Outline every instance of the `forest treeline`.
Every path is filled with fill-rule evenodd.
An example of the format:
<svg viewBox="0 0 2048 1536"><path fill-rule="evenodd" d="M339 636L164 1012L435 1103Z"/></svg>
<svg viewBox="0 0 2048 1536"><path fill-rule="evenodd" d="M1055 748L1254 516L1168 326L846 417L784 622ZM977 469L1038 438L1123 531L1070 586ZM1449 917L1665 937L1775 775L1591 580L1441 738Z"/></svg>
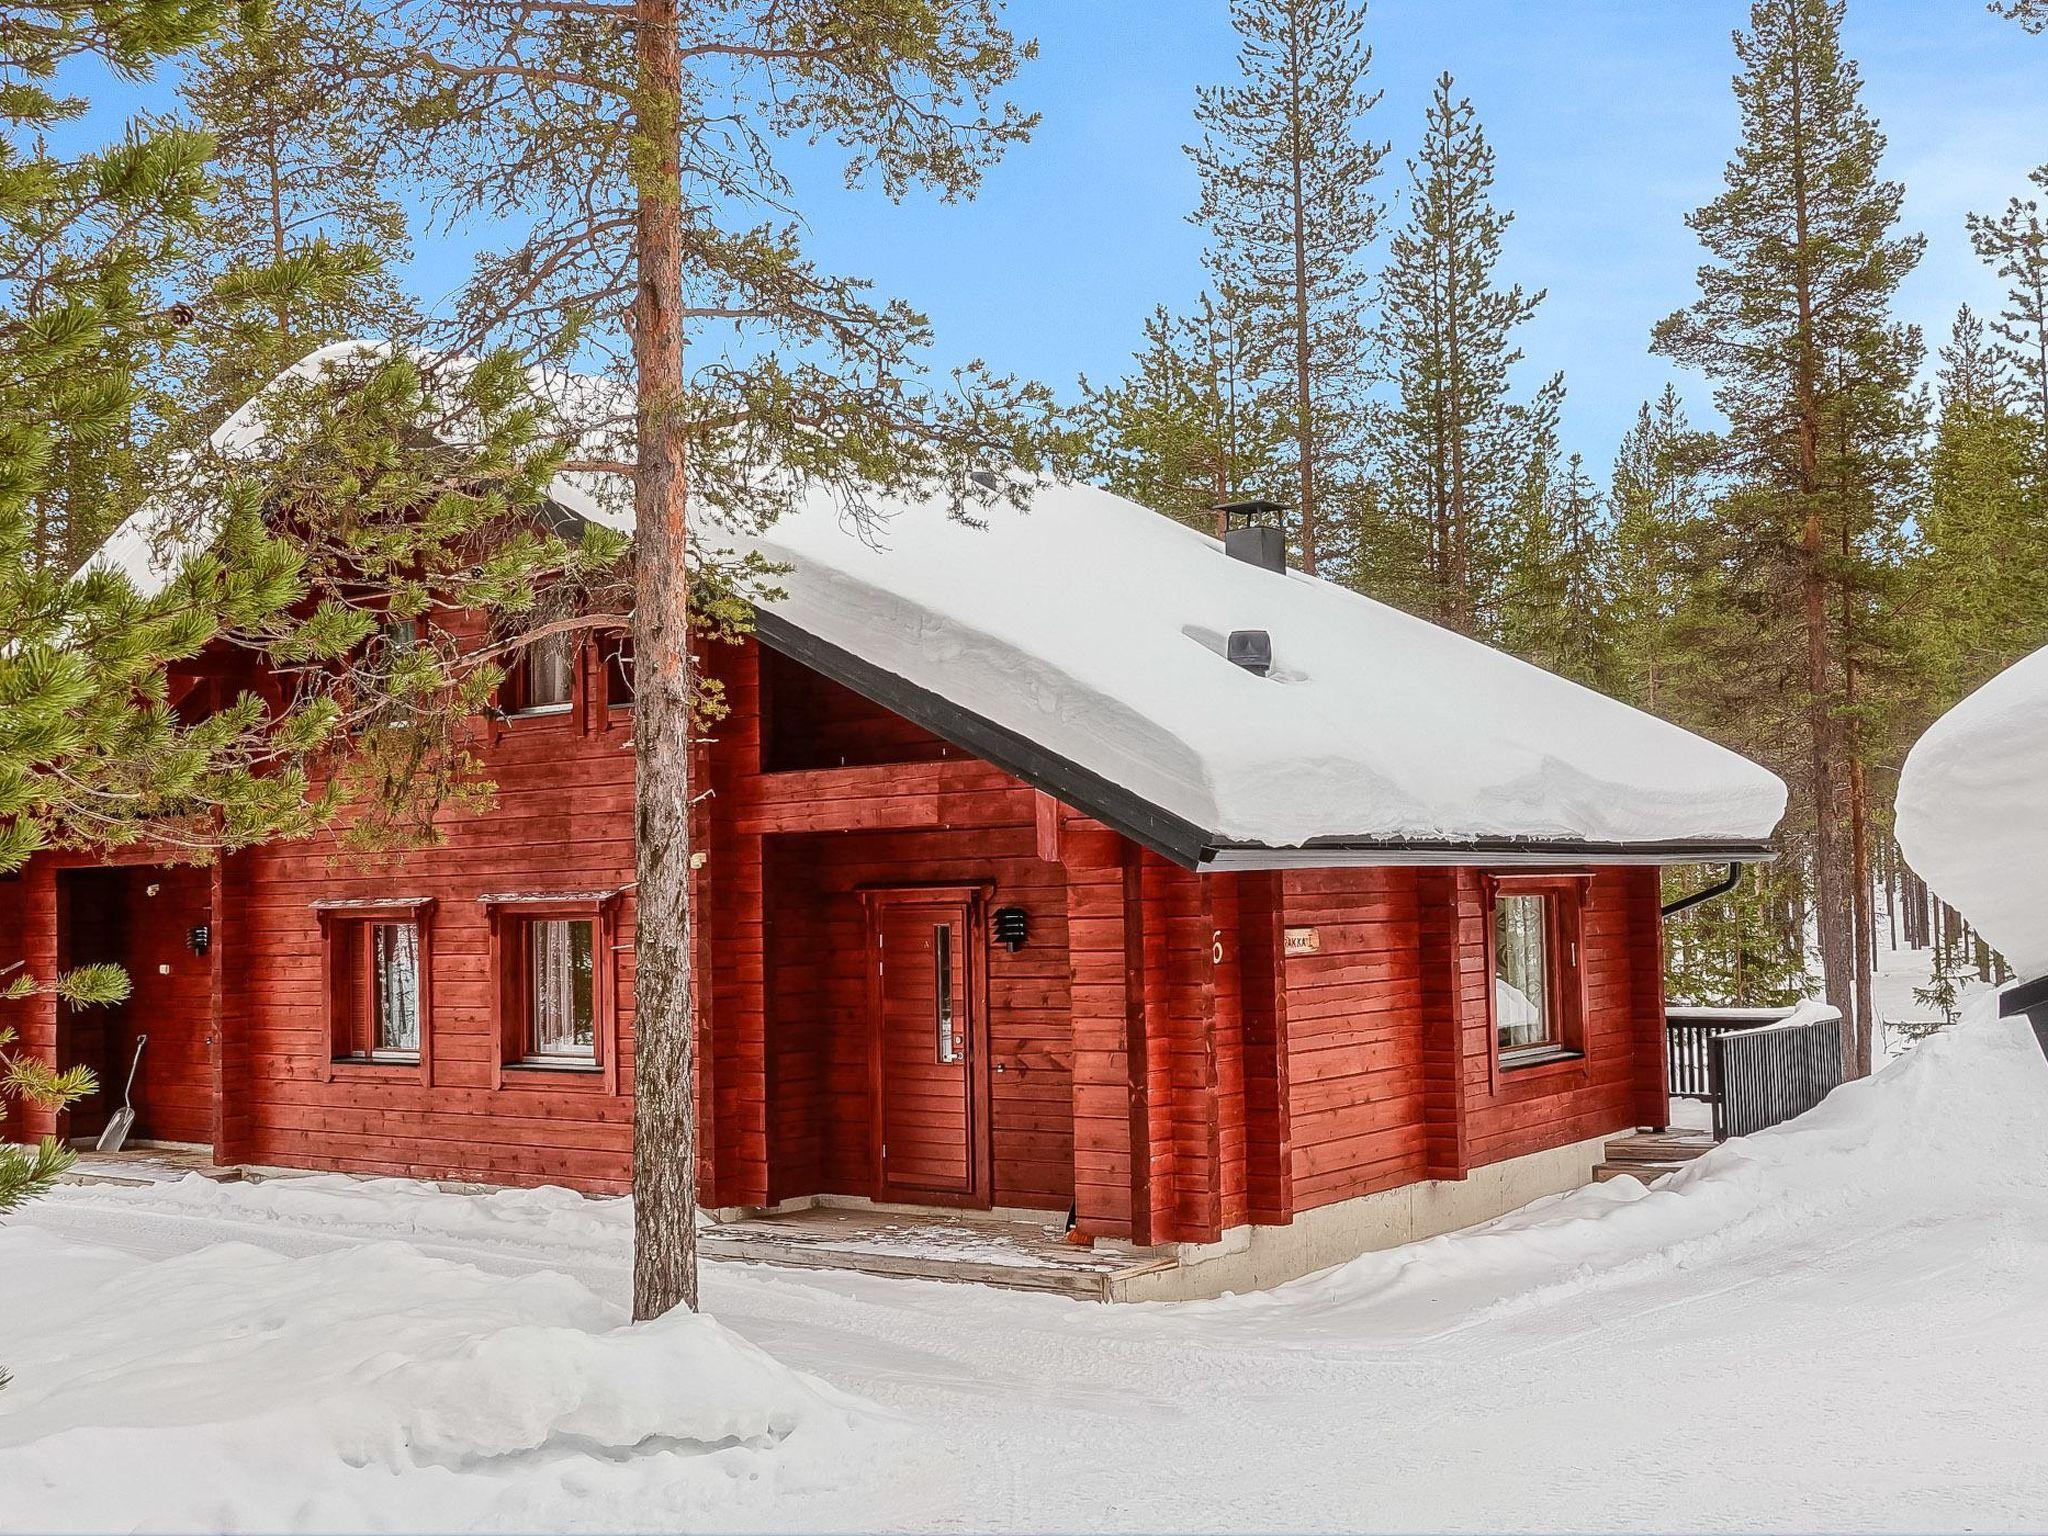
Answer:
<svg viewBox="0 0 2048 1536"><path fill-rule="evenodd" d="M1368 15L1360 0L1233 0L1239 75L1197 99L1193 145L1210 284L1190 306L1157 310L1127 376L1085 388L1090 467L1108 485L1198 528L1215 527L1215 502L1256 491L1289 501L1291 543L1300 565L1689 727L1772 767L1793 790L1781 861L1673 926L1673 991L1701 1002L1786 1002L1818 982L1853 1022L1866 1070L1873 1036L1872 964L1878 942L1941 942L1943 967L1996 965L1902 866L1888 830L1894 778L1917 734L1951 703L2048 639L2048 171L1968 222L1975 251L2007 288L1998 314L1958 310L1948 335L1930 340L1893 313L1898 287L1922 258L1924 237L1901 224L1902 185L1884 175L1885 141L1844 43L1845 0L1757 0L1734 44L1740 125L1719 195L1687 217L1703 253L1696 281L1645 340L1677 375L1617 443L1569 445L1560 426L1567 381L1524 353L1520 332L1546 299L1512 282L1513 214L1494 197L1496 157L1478 110L1447 73L1437 80L1420 124L1389 124L1372 81ZM2039 31L2038 4L2002 8Z"/></svg>

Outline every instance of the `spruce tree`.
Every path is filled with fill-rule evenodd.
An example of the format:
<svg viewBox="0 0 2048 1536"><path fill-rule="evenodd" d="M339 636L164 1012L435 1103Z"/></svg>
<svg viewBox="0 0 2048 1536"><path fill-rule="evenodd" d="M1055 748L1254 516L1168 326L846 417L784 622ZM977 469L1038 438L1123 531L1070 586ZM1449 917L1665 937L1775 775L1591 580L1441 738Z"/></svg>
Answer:
<svg viewBox="0 0 2048 1536"><path fill-rule="evenodd" d="M1925 676L1920 724L1929 723L1948 706L2048 641L2048 596L2037 577L2048 561L2048 520L2033 488L2034 427L2014 406L2023 397L1982 320L1964 305L1940 357L1937 421L1929 455L1928 502L1921 516L1918 566L1923 593L1917 651Z"/></svg>
<svg viewBox="0 0 2048 1536"><path fill-rule="evenodd" d="M1728 429L1718 440L1717 468L1732 484L1717 511L1744 532L1730 548L1728 582L1749 616L1767 624L1749 639L1750 662L1728 680L1755 695L1794 688L1803 718L1795 782L1810 833L1817 925L1826 993L1844 1014L1845 1052L1853 1062L1869 1060L1869 946L1856 938L1869 901L1857 898L1858 871L1867 861L1856 712L1868 697L1869 672L1886 640L1876 608L1887 564L1896 562L1918 428L1909 386L1918 358L1918 335L1889 319L1891 296L1921 255L1922 241L1895 233L1903 189L1878 175L1884 139L1860 99L1859 72L1841 49L1844 0L1757 0L1735 46L1743 69L1735 84L1744 137L1726 171L1726 191L1688 219L1710 257L1698 272L1698 301L1656 328L1657 350L1712 377ZM1789 770L1793 755L1780 744L1768 755Z"/></svg>
<svg viewBox="0 0 2048 1536"><path fill-rule="evenodd" d="M1439 77L1429 106L1421 155L1409 162L1408 222L1393 238L1383 287L1379 342L1398 395L1374 420L1390 518L1411 524L1427 553L1425 617L1463 633L1487 637L1496 628L1487 590L1513 548L1513 507L1542 427L1543 401L1519 409L1510 398L1510 373L1522 356L1511 337L1544 296L1497 283L1495 272L1512 215L1491 204L1495 157L1469 100L1456 96L1449 74Z"/></svg>
<svg viewBox="0 0 2048 1536"><path fill-rule="evenodd" d="M1204 532L1215 531L1217 503L1262 491L1276 456L1281 415L1274 407L1270 386L1251 365L1241 324L1229 305L1204 294L1192 316L1177 320L1162 307L1145 323L1145 348L1135 356L1135 369L1119 383L1096 390L1082 380L1084 399L1077 416L1087 445L1084 461L1087 471L1105 487Z"/></svg>
<svg viewBox="0 0 2048 1536"><path fill-rule="evenodd" d="M1363 400L1371 364L1365 250L1376 238L1381 210L1372 190L1388 147L1367 137L1365 123L1380 95L1366 86L1373 52L1365 41L1365 0L1231 0L1230 15L1240 41L1236 81L1200 90L1195 113L1202 140L1187 149L1201 176L1202 200L1194 218L1210 232L1208 263L1220 289L1231 294L1257 365L1284 404L1286 431L1279 462L1294 487L1296 536L1302 568L1315 575L1325 562L1340 482L1356 482Z"/></svg>
<svg viewBox="0 0 2048 1536"><path fill-rule="evenodd" d="M1579 455L1564 456L1558 441L1563 383L1555 378L1539 395L1530 412L1531 443L1497 600L1501 645L1513 653L1556 674L1604 691L1613 689L1615 635L1608 512Z"/></svg>
<svg viewBox="0 0 2048 1536"><path fill-rule="evenodd" d="M1612 516L1616 688L1620 698L1656 714L1681 708L1692 685L1683 625L1699 540L1708 511L1708 490L1684 454L1693 433L1675 388L1668 384L1655 403L1645 402L1617 450L1607 496Z"/></svg>

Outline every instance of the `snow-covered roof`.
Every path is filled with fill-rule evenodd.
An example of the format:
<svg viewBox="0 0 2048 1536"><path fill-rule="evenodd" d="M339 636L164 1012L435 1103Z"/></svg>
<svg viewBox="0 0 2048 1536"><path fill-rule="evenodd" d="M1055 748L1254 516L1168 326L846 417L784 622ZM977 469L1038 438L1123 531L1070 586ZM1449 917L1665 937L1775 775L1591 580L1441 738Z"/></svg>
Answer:
<svg viewBox="0 0 2048 1536"><path fill-rule="evenodd" d="M1895 834L1910 866L1942 899L1964 915L2025 977L2048 976L2048 648L2023 659L1960 702L1932 726L1912 748L1900 773Z"/></svg>
<svg viewBox="0 0 2048 1536"><path fill-rule="evenodd" d="M805 656L913 715L938 709L968 748L1192 862L1223 866L1526 857L1653 860L1758 854L1784 811L1785 788L1768 770L1678 727L1329 582L1229 559L1218 541L1094 487L1053 483L1032 490L1022 511L998 505L979 528L951 518L941 499L884 499L859 523L822 487L800 498L762 535L696 530L708 544L758 553L788 569L762 619L765 640L803 643ZM618 526L622 516L585 476L562 476L555 493L564 508ZM1269 632L1274 668L1263 678L1225 659L1230 631Z"/></svg>

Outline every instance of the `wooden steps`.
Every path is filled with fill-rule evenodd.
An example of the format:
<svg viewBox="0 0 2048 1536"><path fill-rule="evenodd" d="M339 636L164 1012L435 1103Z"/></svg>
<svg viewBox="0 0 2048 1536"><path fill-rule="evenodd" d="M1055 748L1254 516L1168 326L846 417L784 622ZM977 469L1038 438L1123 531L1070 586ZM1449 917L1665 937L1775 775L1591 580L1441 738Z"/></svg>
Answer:
<svg viewBox="0 0 2048 1536"><path fill-rule="evenodd" d="M1636 1178L1647 1184L1684 1166L1713 1148L1715 1144L1709 1131L1677 1129L1656 1132L1639 1131L1607 1141L1604 1150L1604 1161L1594 1169L1594 1179L1601 1182L1625 1176Z"/></svg>
<svg viewBox="0 0 2048 1536"><path fill-rule="evenodd" d="M744 1217L700 1229L699 1252L707 1259L759 1263L798 1269L831 1270L958 1283L972 1283L1100 1301L1113 1300L1118 1282L1173 1266L1174 1258L1067 1244L1055 1227L1035 1223L825 1207Z"/></svg>

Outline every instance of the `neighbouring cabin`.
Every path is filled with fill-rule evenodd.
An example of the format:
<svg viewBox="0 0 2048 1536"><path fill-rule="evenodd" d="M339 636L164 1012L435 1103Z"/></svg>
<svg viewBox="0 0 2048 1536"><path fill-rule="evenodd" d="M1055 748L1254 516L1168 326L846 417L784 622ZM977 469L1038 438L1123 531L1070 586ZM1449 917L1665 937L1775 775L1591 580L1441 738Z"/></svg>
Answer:
<svg viewBox="0 0 2048 1536"><path fill-rule="evenodd" d="M1036 1212L1079 1237L1175 1258L1120 1295L1190 1295L1271 1283L1371 1248L1464 1224L1589 1179L1606 1136L1666 1121L1660 865L1764 856L1783 792L1767 774L1680 731L1333 587L1230 558L1214 542L1098 492L1061 488L980 532L908 505L897 555L815 506L795 510L762 551L792 572L751 638L704 654L726 703L699 760L695 955L701 1198L727 1218L817 1204L940 1212ZM365 863L321 840L250 848L202 868L161 856L42 856L0 889L0 922L38 975L94 959L122 963L136 982L126 1005L73 1013L46 996L0 1005L30 1051L98 1070L109 1091L56 1118L17 1113L9 1134L93 1135L142 1036L137 1135L208 1146L216 1163L627 1190L632 1146L635 930L631 657L620 636L585 635L535 644L480 733L494 804L445 814L441 846ZM1176 621L1180 605L1214 610L1215 627ZM1241 664L1243 624L1271 622Z"/></svg>

